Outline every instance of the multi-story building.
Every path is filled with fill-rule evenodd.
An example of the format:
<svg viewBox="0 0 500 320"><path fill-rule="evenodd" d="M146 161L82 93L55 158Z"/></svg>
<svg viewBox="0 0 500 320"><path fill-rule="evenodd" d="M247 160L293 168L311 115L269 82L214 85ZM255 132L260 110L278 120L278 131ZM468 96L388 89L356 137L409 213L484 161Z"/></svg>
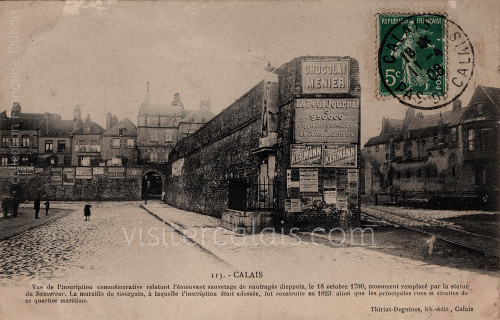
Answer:
<svg viewBox="0 0 500 320"><path fill-rule="evenodd" d="M462 108L461 100L454 101L452 110L432 114L424 116L421 112L416 113L414 109L408 108L404 120L383 118L381 134L368 140L362 152L365 166L365 193L370 194L379 192L396 191L470 191L480 193L498 191L499 131L500 109L500 89L482 86L478 86L466 108Z"/></svg>
<svg viewBox="0 0 500 320"><path fill-rule="evenodd" d="M71 141L70 134L73 130L74 126L74 121L70 120L62 120L59 115L45 113L43 119L40 123L40 132L37 164L62 165L71 165Z"/></svg>
<svg viewBox="0 0 500 320"><path fill-rule="evenodd" d="M37 161L39 152L38 148L40 131L40 122L43 117L43 114L22 113L20 103L14 102L11 111L10 117L8 117L5 111L0 114L0 135L1 139L0 146L0 157L2 166L15 165L32 165Z"/></svg>
<svg viewBox="0 0 500 320"><path fill-rule="evenodd" d="M133 165L137 163L137 146L136 142L137 138L137 127L127 118L124 119L108 128L106 130L103 134L101 148L102 160L105 161L107 166L122 166ZM111 117L108 113L108 119ZM110 126L113 122L111 120Z"/></svg>
<svg viewBox="0 0 500 320"><path fill-rule="evenodd" d="M168 155L177 141L178 137L178 129L181 119L185 116L185 112L183 104L180 99L179 93L176 93L171 104L151 104L148 95L140 107L138 117L137 146L138 144L139 161L143 163L163 163L168 161Z"/></svg>
<svg viewBox="0 0 500 320"><path fill-rule="evenodd" d="M82 123L80 107L75 107L74 115L75 129L69 134L72 140L71 159L71 164L75 166L98 166L103 164L101 158L101 143L102 135L105 130L101 126L90 119L90 115L87 116L84 122Z"/></svg>

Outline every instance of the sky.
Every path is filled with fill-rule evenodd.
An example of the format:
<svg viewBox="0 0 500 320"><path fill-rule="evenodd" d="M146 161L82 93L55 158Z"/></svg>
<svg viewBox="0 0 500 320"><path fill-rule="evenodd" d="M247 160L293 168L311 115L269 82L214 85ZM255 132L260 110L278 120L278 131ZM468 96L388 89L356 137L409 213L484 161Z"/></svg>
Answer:
<svg viewBox="0 0 500 320"><path fill-rule="evenodd" d="M414 1L410 2L366 1L297 2L293 1L265 2L209 2L100 1L96 2L0 2L1 27L4 33L0 38L0 61L12 61L0 65L0 110L10 110L12 85L20 85L19 94L23 112L51 112L60 114L64 119L71 119L74 106L81 105L83 115L90 114L93 120L104 126L106 113L111 112L121 119L125 117L136 123L139 106L145 96L148 80L152 102L169 104L178 91L186 109L196 109L204 96L211 99L213 112L218 113L263 79L268 61L276 68L298 56L309 55L350 56L358 60L360 65L362 122L361 143L380 133L382 117L403 118L407 108L393 99L376 99L376 55L377 51L376 14L383 12L444 12L467 33L475 49L475 75L470 86L463 96L463 101L467 103L476 84L499 87L499 8L493 1L470 2L464 1ZM19 70L13 71L12 59L19 59ZM8 52L13 44L17 44L20 52Z"/></svg>

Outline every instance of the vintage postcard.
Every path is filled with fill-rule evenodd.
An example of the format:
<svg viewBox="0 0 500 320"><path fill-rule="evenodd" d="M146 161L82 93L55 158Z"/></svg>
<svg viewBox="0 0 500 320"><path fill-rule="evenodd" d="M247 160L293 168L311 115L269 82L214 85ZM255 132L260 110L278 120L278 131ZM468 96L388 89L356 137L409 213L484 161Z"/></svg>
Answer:
<svg viewBox="0 0 500 320"><path fill-rule="evenodd" d="M109 1L0 1L1 30L0 43L0 204L0 319L499 319L500 287L500 128L500 10L497 1L434 0L418 1Z"/></svg>

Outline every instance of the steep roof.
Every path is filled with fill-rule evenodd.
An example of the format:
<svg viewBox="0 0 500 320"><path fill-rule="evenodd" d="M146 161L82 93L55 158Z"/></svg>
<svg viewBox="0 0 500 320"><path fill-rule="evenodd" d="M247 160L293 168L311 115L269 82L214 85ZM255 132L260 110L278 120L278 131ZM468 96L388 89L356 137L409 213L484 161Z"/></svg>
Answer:
<svg viewBox="0 0 500 320"><path fill-rule="evenodd" d="M149 95L147 95L145 99L141 105L139 109L139 116L151 115L164 116L184 116L183 111L184 109L182 103L177 103L167 104L152 104L149 99Z"/></svg>
<svg viewBox="0 0 500 320"><path fill-rule="evenodd" d="M137 127L127 118L125 118L104 132L103 136L119 136L119 130L123 128L125 131L123 135L121 136L133 137L131 136L136 137L137 135Z"/></svg>
<svg viewBox="0 0 500 320"><path fill-rule="evenodd" d="M3 130L11 130L13 125L19 125L19 130L36 130L40 129L40 123L39 119L33 118L1 118L0 121L0 129Z"/></svg>
<svg viewBox="0 0 500 320"><path fill-rule="evenodd" d="M81 126L71 132L70 135L100 135L104 133L105 129L98 124L89 119L87 119Z"/></svg>
<svg viewBox="0 0 500 320"><path fill-rule="evenodd" d="M40 124L41 136L46 137L69 137L70 133L74 130L74 120L49 119L47 125L47 120L42 120Z"/></svg>
<svg viewBox="0 0 500 320"><path fill-rule="evenodd" d="M388 119L384 119L386 127L380 135L370 138L365 145L366 147L374 145L388 143L392 138L396 141L403 140L403 131L409 130L410 138L415 138L435 135L439 132L440 120L444 128L458 125L466 118L466 114L476 102L487 101L497 107L497 111L500 106L500 88L478 86L475 91L467 107L463 108L426 115L418 114L405 124L404 120Z"/></svg>
<svg viewBox="0 0 500 320"><path fill-rule="evenodd" d="M179 122L181 123L205 123L212 119L214 115L209 109L204 106L199 107L196 111L190 113Z"/></svg>

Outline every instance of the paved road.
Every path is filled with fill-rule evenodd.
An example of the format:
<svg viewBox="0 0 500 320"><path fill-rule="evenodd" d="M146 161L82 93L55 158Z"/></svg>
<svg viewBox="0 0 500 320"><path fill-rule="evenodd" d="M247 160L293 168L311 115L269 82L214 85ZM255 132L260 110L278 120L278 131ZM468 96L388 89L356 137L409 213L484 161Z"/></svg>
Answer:
<svg viewBox="0 0 500 320"><path fill-rule="evenodd" d="M29 231L0 243L0 284L8 284L19 280L28 281L36 279L71 278L77 279L104 278L108 281L112 281L115 275L117 281L126 279L143 281L178 277L184 274L199 274L199 266L213 266L213 270L221 270L225 265L189 242L140 208L138 202L121 202L119 203L104 203L99 207L94 206L90 222L84 221L82 208L56 221ZM201 278L209 276L200 273Z"/></svg>

